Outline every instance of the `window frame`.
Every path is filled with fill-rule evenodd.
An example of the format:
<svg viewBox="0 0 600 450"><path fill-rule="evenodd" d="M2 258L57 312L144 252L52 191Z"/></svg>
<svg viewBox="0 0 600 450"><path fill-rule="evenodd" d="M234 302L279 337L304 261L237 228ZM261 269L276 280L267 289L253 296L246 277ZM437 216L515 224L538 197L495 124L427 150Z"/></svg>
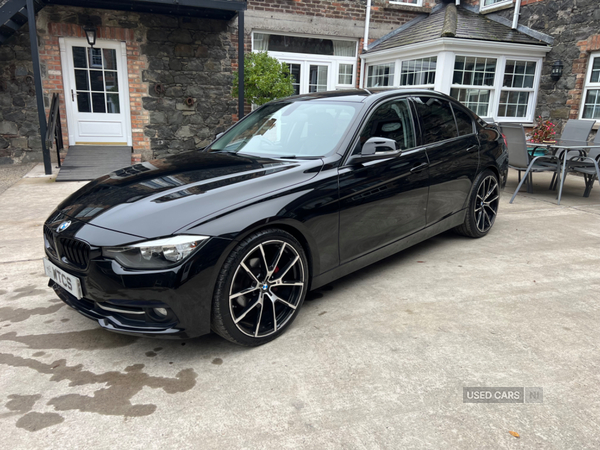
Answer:
<svg viewBox="0 0 600 450"><path fill-rule="evenodd" d="M585 120L594 120L598 123L600 123L600 118L596 119L592 118L585 118L583 117L585 106L585 101L589 90L600 90L600 78L598 82L590 82L595 58L596 59L600 59L600 52L592 52L589 56L587 69L582 90L581 103L580 105L579 118Z"/></svg>
<svg viewBox="0 0 600 450"><path fill-rule="evenodd" d="M439 64L437 55L430 55L416 58L404 59L398 59L396 65L399 70L398 83L398 87L409 88L434 89L435 85L435 80L438 75L438 64ZM435 59L435 65L436 67L434 71L420 72L416 73L428 73L433 72L434 76L433 75L434 80L433 83L415 84L413 85L409 84L403 85L401 84L402 76L402 68L404 63L407 63L427 60Z"/></svg>
<svg viewBox="0 0 600 450"><path fill-rule="evenodd" d="M402 5L418 7L422 7L423 5L423 0L416 0L416 3L411 2L408 0L389 0L389 4L394 5Z"/></svg>
<svg viewBox="0 0 600 450"><path fill-rule="evenodd" d="M489 5L485 5L485 0L480 0L480 11L482 12L492 10L503 7L504 6L509 6L513 4L513 0L498 0L493 3L494 4Z"/></svg>
<svg viewBox="0 0 600 450"><path fill-rule="evenodd" d="M311 64L322 65L327 65L329 68L327 85L329 90L350 89L355 87L357 82L357 64L359 52L357 39L342 39L335 36L316 35L312 35L293 33L284 33L279 31L257 30L252 31L251 38L252 51L256 53L261 51L255 49L255 34L272 34L297 37L348 41L355 43L355 56L341 56L301 53L267 51L268 55L273 57L281 62L285 62L289 64L300 64L301 68L300 95L304 94L309 92L308 82L306 82L308 75L308 69ZM345 84L339 83L339 70L341 64L352 64L353 68L352 73L352 84Z"/></svg>
<svg viewBox="0 0 600 450"><path fill-rule="evenodd" d="M368 88L394 88L398 83L398 64L396 60L391 60L393 61L378 62L374 64L370 64L365 67L365 86L368 90ZM391 84L384 86L369 86L369 71L373 66L373 68L379 66L389 66L393 69L393 73L388 75L389 78L391 78Z"/></svg>
<svg viewBox="0 0 600 450"><path fill-rule="evenodd" d="M535 108L541 80L541 74L543 59L534 57L506 54L501 55L489 54L488 58L492 58L496 59L496 69L494 77L494 83L490 86L460 85L452 83L450 85L449 96L451 88L490 90L490 98L487 115L477 114L483 119L489 119L494 121L524 123L533 123L535 116ZM507 61L528 62L532 62L536 64L533 86L532 88L522 88L504 87L503 84L506 68ZM529 96L527 104L527 114L523 117L517 117L503 116L499 115L500 102L503 91L510 92L528 92ZM454 63L456 56L465 57L481 57L481 55L463 52L456 53L452 59L452 79L454 74Z"/></svg>

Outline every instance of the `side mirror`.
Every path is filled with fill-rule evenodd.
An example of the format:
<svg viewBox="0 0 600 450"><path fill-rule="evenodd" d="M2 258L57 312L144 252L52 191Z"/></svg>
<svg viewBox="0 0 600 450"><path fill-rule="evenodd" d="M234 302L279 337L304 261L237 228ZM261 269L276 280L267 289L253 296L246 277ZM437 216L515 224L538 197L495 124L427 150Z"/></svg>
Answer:
<svg viewBox="0 0 600 450"><path fill-rule="evenodd" d="M401 150L396 148L396 140L380 137L372 137L363 144L360 154L356 154L351 156L348 162L350 164L364 163L370 161L389 158L400 154Z"/></svg>
<svg viewBox="0 0 600 450"><path fill-rule="evenodd" d="M372 137L367 140L363 145L361 152L361 156L370 156L374 155L378 152L383 152L396 151L396 141L392 139L376 137Z"/></svg>

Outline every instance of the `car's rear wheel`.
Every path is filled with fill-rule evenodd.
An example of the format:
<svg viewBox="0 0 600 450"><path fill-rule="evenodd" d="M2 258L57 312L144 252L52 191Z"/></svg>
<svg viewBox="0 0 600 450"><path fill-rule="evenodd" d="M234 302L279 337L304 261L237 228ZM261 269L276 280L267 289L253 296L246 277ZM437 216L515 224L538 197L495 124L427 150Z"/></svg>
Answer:
<svg viewBox="0 0 600 450"><path fill-rule="evenodd" d="M485 170L476 177L469 199L468 207L464 223L455 229L460 234L475 238L479 238L488 234L494 224L498 211L500 196L500 190L497 176L491 170Z"/></svg>
<svg viewBox="0 0 600 450"><path fill-rule="evenodd" d="M213 300L212 315L212 329L221 336L235 343L250 346L257 346L275 339L293 322L304 300L308 287L308 264L303 248L291 234L279 229L267 229L254 233L239 243L226 260L219 275Z"/></svg>

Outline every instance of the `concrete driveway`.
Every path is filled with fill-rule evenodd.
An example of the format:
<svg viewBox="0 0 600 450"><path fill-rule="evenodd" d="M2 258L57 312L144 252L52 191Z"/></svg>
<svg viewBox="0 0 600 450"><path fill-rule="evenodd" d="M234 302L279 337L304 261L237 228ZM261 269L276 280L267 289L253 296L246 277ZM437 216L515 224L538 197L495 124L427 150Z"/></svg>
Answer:
<svg viewBox="0 0 600 450"><path fill-rule="evenodd" d="M49 178L24 178L0 194L0 431L4 448L133 448L264 449L287 448L328 449L420 448L443 449L565 449L600 448L600 188L596 185L590 198L582 199L583 181L573 176L568 180L562 204L557 206L544 174L536 175L536 194L519 195L512 206L508 201L517 182L512 172L496 225L488 236L477 241L447 233L312 293L291 329L276 341L256 349L239 348L213 335L189 341L154 340L110 334L59 301L48 287L43 271L42 223L55 206L83 183L55 183ZM463 387L542 387L542 403L463 403Z"/></svg>

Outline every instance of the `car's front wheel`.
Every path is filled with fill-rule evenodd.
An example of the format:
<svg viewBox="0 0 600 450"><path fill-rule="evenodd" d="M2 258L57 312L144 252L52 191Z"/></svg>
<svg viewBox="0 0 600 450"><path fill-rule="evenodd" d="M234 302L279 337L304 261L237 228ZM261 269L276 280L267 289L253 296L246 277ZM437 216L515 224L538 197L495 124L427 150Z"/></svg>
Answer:
<svg viewBox="0 0 600 450"><path fill-rule="evenodd" d="M235 343L250 346L261 345L278 337L294 320L304 300L308 287L308 264L303 248L291 234L279 229L266 229L254 233L239 243L225 261L218 278L212 308L212 329L221 336Z"/></svg>
<svg viewBox="0 0 600 450"><path fill-rule="evenodd" d="M500 196L500 190L497 176L491 170L485 170L476 177L470 196L464 223L455 229L460 234L475 238L479 238L488 234L495 222L498 211Z"/></svg>

